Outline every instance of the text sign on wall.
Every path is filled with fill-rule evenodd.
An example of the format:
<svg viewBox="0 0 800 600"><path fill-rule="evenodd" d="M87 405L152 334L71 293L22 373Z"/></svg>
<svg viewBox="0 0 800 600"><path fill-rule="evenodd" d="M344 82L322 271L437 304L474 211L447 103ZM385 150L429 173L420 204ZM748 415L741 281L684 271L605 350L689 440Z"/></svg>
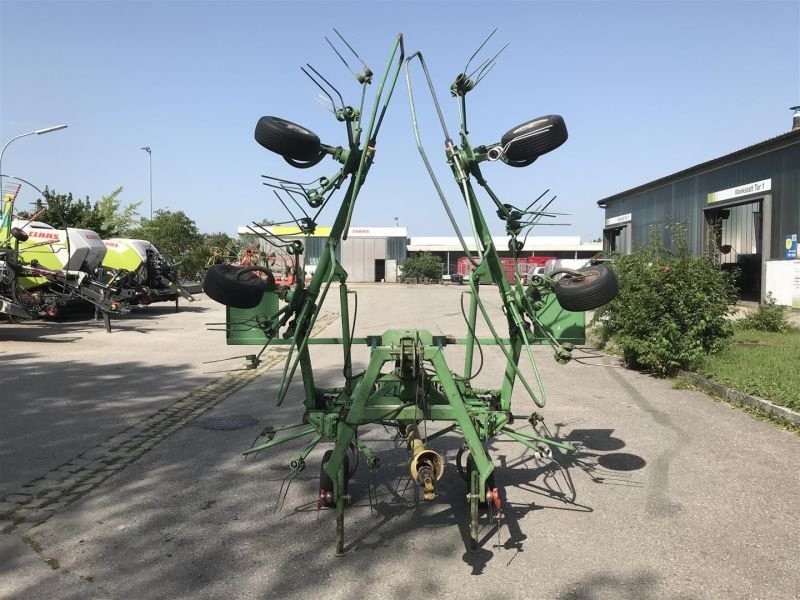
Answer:
<svg viewBox="0 0 800 600"><path fill-rule="evenodd" d="M610 226L628 222L632 221L632 216L631 212L626 214L614 217L608 218L604 221L606 226Z"/></svg>
<svg viewBox="0 0 800 600"><path fill-rule="evenodd" d="M797 234L786 235L785 246L785 259L797 259Z"/></svg>
<svg viewBox="0 0 800 600"><path fill-rule="evenodd" d="M767 179L760 181L750 183L720 191L709 193L707 196L707 201L709 204L726 200L734 199L738 197L769 191L771 190L771 179Z"/></svg>

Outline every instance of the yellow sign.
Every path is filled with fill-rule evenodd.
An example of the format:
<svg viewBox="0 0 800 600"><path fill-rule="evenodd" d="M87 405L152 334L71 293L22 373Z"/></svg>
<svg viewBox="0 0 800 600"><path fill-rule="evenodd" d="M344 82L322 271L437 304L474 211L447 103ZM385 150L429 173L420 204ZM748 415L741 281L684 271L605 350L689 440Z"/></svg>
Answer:
<svg viewBox="0 0 800 600"><path fill-rule="evenodd" d="M275 235L282 236L303 236L305 235L297 226L270 226L268 230ZM312 237L327 237L331 234L332 227L328 226L317 226Z"/></svg>

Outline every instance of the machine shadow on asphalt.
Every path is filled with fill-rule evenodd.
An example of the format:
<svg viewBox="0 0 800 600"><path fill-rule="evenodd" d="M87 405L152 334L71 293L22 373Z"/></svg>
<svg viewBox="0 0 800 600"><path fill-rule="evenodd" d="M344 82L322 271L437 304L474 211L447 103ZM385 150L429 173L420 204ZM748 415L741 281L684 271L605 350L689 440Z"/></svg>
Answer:
<svg viewBox="0 0 800 600"><path fill-rule="evenodd" d="M448 466L438 488L437 503L423 503L419 486L414 485L408 472L406 444L392 431L378 425L367 426L358 436L374 446L381 465L374 473L361 461L349 481L350 509L353 518L346 553L358 554L400 544L416 530L433 530L456 525L462 545L463 559L474 575L480 574L499 551L504 554L503 562L509 563L524 550L527 533L536 529L536 525L526 521L535 513L552 510L592 513L592 507L577 501L578 493L574 478L579 474L596 484L642 487L644 483L625 471L642 469L647 462L639 456L617 452L627 444L610 429L570 428L566 423L555 423L551 439L573 443L579 449L574 453L563 452L555 448L551 456L539 456L527 449L521 452L516 444L498 439L492 440L488 448L495 458L498 487L504 490L502 528L487 514L483 515L480 541L477 551L470 551L469 507L462 501L468 490L453 463L463 441L457 434L439 437L429 445L448 460ZM304 472L296 473L276 455L255 457L252 464L260 464L259 471L272 473L259 480L269 486L270 512L281 506L279 521L300 528L312 514L315 521L327 521L332 526L333 510L317 508L314 485L319 449L312 454ZM316 375L319 385L341 374L338 369L319 369ZM278 455L289 457L301 445L293 442L286 445ZM439 425L431 423L428 433L439 431ZM278 425L277 415L270 415L270 425ZM270 532L269 538L281 539L276 532ZM294 484L297 488L289 492L288 484Z"/></svg>

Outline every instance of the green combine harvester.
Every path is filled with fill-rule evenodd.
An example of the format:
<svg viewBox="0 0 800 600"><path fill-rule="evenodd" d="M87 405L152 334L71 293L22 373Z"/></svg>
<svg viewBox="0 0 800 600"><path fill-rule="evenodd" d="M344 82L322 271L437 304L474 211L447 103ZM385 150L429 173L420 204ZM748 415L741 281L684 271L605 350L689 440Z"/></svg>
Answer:
<svg viewBox="0 0 800 600"><path fill-rule="evenodd" d="M523 168L564 143L568 136L563 118L551 114L512 128L497 141L474 146L468 138L466 97L494 65L494 57L469 70L484 42L449 88L461 118L458 137L451 138L421 52L406 58L401 34L395 39L371 106L364 106L368 87L373 84L373 72L344 39L339 37L360 66L353 74L360 87L360 104L348 106L337 89L309 64L302 70L322 92L343 133L339 144L325 144L308 128L275 116L262 116L255 128L255 140L294 168L307 169L328 159L336 165L334 172L303 183L275 177L265 178L285 206L307 204L300 215L291 214L294 223L307 234L314 233L319 213L344 188L329 237L309 284L300 278L291 286L278 284L269 267L218 265L209 268L203 285L207 295L227 306L226 336L228 344L260 344L263 350L250 359L254 367L267 346L285 345L287 354L275 401L283 404L298 366L302 377L302 418L298 423L265 428L266 441L246 450L245 455L261 452L293 439L307 438L307 444L291 462L288 481L305 468L308 455L322 442L333 444L323 455L320 472L318 506L336 509L335 553L344 554L344 519L353 453L359 453L372 471L380 465L379 457L361 440L359 429L378 424L396 431L409 450L408 477L420 486L424 501L436 500L437 484L447 467L444 457L430 445L443 435L458 435L464 441L455 465L467 483L465 497L470 513L471 549L480 548L480 515L486 509L496 524L502 522L503 496L494 479L495 465L485 449L492 438L506 438L519 442L540 458L551 459L553 447L572 453L576 448L549 435L539 411L545 404L545 392L534 361L533 346L550 345L558 362L569 362L574 345L584 342L584 311L601 306L618 294L613 272L600 265L575 270L561 269L524 283L517 275L508 280L476 193L476 185L484 191L510 239L508 251L518 256L525 236L541 219L553 217L546 199L521 207L502 202L489 186L481 167L503 164ZM435 335L423 329L391 329L355 338L348 299L347 274L335 257L346 236L356 200L378 152L378 135L398 79L404 70L418 148L448 217L472 265L468 278L469 307L465 312L465 332L460 336ZM478 252L473 257L420 141L412 86L411 65L419 65L433 99L443 136L444 157L466 210ZM316 344L338 345L342 351L341 386L318 387L309 347ZM474 350L490 346L497 348L507 361L496 388L474 387ZM330 339L310 336L332 284L338 287L341 335ZM492 284L498 291L504 314L502 326L496 328L484 303L480 284ZM353 373L351 350L356 344L370 348L370 360L365 372ZM271 245L282 245L300 266L304 249L301 241L270 237ZM464 364L455 369L446 360L447 348L456 345L465 346ZM489 328L490 336L476 336L479 319ZM519 407L525 395L533 410ZM522 358L528 360L527 374L520 368ZM531 424L533 429L514 427L514 423ZM333 50L348 65L341 52Z"/></svg>

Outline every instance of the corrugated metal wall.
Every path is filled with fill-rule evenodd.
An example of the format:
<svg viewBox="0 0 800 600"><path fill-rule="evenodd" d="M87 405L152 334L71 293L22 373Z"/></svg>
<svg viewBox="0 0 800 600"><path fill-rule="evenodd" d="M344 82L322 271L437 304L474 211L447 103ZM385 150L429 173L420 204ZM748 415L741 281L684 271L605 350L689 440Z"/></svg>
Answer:
<svg viewBox="0 0 800 600"><path fill-rule="evenodd" d="M348 280L354 282L370 282L375 281L375 261L387 259L387 238L369 238L352 237L342 242L342 255L341 264L348 273Z"/></svg>
<svg viewBox="0 0 800 600"><path fill-rule="evenodd" d="M392 276L396 276L396 267L405 261L407 242L407 238L384 238L351 237L339 246L336 251L337 259L348 274L348 282L374 282L376 278L376 260L390 260L394 270ZM327 238L323 237L293 237L285 236L281 239L287 242L298 238L304 245L304 254L305 264L310 267L316 266L324 249ZM285 251L261 239L261 247L263 252L285 255ZM384 278L388 280L392 277L385 271Z"/></svg>
<svg viewBox="0 0 800 600"><path fill-rule="evenodd" d="M707 194L762 180L771 179L772 215L770 248L765 250L771 258L782 258L785 235L800 232L800 142L795 142L791 145L780 148L727 165L715 167L706 172L647 191L608 202L604 217L609 218L630 213L632 217L628 229L632 236L633 246L648 242L651 226L656 226L663 233L663 226L670 220L688 223L687 240L691 249L698 254L703 251L705 222L703 210L708 207Z"/></svg>

